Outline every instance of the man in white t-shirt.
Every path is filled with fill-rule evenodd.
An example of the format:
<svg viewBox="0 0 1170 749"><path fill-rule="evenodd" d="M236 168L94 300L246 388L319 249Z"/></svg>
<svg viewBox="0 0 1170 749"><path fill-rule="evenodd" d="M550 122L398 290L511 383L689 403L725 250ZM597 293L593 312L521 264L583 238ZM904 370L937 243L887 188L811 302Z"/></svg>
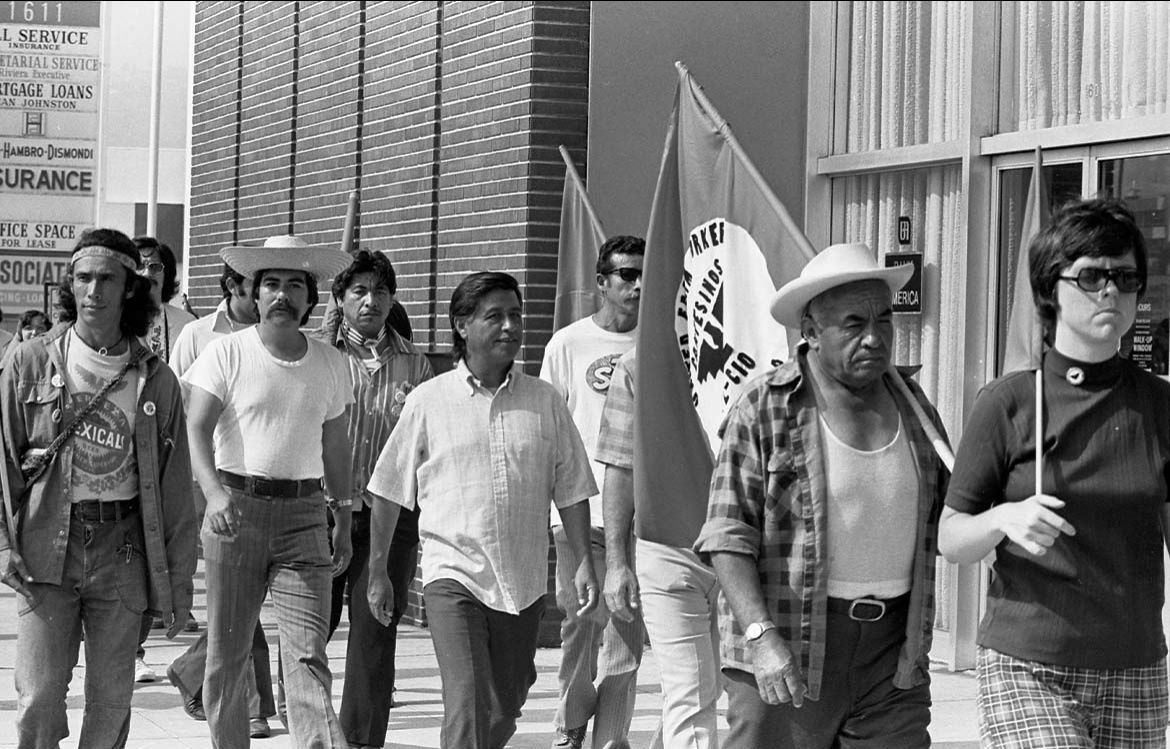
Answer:
<svg viewBox="0 0 1170 749"><path fill-rule="evenodd" d="M561 624L562 660L558 675L560 691L554 726L554 749L581 749L588 723L593 718L592 744L595 748L625 745L633 711L637 671L640 664L645 634L639 611L628 618L612 617L603 602L587 616L579 617L573 578L580 561L574 556L558 516L553 515L553 536L557 554L556 577L556 599L565 616ZM591 460L595 451L604 403L616 360L633 346L638 316L645 241L638 237L620 235L609 238L600 248L596 268L601 309L555 332L546 347L540 377L553 385L564 397ZM600 495L590 497L591 551L598 580L606 578L606 547ZM602 465L590 462L598 488L604 483Z"/></svg>
<svg viewBox="0 0 1170 749"><path fill-rule="evenodd" d="M347 267L351 258L344 251L310 247L297 237L285 236L267 239L263 247L227 247L219 253L226 263L252 279L260 320L257 326L213 341L183 376L190 388L188 412L193 471L208 502L202 536L206 569L209 641L203 696L214 747L247 747L249 742L247 667L253 632L267 588L276 606L290 731L295 746L346 746L331 700L331 675L326 654L332 576L346 569L351 555L350 527L351 483L346 409L353 399L347 362L337 350L300 332L317 301L317 285ZM322 477L334 503L333 551L330 555Z"/></svg>

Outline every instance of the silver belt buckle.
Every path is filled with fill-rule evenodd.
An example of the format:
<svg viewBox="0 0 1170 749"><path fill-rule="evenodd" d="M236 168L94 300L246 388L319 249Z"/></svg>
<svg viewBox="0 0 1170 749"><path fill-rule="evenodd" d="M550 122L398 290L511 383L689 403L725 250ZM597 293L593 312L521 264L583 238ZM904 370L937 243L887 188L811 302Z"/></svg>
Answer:
<svg viewBox="0 0 1170 749"><path fill-rule="evenodd" d="M886 614L886 604L883 600L864 598L852 601L849 610L849 616L852 620L862 622L872 622L880 620ZM876 614L871 614L868 607L872 607L876 609Z"/></svg>

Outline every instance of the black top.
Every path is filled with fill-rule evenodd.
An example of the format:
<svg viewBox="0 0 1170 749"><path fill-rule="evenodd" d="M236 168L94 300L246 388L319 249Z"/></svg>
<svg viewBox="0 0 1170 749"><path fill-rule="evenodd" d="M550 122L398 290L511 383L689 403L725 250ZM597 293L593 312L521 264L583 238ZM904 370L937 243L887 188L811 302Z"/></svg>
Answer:
<svg viewBox="0 0 1170 749"><path fill-rule="evenodd" d="M1170 466L1170 384L1117 357L1102 363L1083 364L1050 350L1044 360L1043 493L1061 498L1067 506L1058 512L1076 528L1076 536L1061 535L1045 555L1037 557L1005 538L998 546L986 612L977 643L1015 657L1057 665L1087 668L1126 668L1150 665L1167 654L1160 621L1163 602L1163 536L1159 518L1167 500L1167 471ZM946 499L947 507L974 515L1002 502L1021 501L1034 493L1034 372L1011 372L986 386L978 397L961 442Z"/></svg>

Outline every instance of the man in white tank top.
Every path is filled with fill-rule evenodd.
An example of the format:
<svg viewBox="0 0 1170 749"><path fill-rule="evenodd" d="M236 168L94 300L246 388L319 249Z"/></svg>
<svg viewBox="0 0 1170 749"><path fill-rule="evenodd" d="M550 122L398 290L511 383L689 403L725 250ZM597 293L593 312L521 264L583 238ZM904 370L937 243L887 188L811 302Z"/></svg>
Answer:
<svg viewBox="0 0 1170 749"><path fill-rule="evenodd" d="M848 736L850 746L927 747L930 712L928 654L933 624L933 582L937 520L947 475L908 399L893 378L900 376L940 433L939 417L915 383L889 367L893 340L892 295L910 279L910 267L879 268L866 245L835 245L823 251L773 297L772 315L786 327L799 327L804 338L793 359L748 386L727 417L712 482L708 518L694 548L709 555L722 587L720 606L721 654L729 699L727 747L832 747Z"/></svg>
<svg viewBox="0 0 1170 749"><path fill-rule="evenodd" d="M331 678L326 651L332 577L346 569L351 555L351 479L346 410L353 398L348 366L341 352L300 332L317 301L317 284L346 268L352 258L340 250L311 248L294 236L269 238L263 247L229 247L220 252L224 261L252 280L260 321L256 326L212 341L182 378L190 387L188 410L193 471L208 502L202 531L207 585L208 651L202 695L214 747L249 746L248 655L266 589L276 605L290 734L295 746L346 746L331 700ZM334 503L333 551L330 555L322 476Z"/></svg>

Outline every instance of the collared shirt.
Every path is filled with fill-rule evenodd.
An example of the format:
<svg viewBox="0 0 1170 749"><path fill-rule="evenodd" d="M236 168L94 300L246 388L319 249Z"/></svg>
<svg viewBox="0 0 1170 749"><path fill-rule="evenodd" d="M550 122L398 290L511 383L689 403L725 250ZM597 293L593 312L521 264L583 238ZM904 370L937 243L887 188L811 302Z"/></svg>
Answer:
<svg viewBox="0 0 1170 749"><path fill-rule="evenodd" d="M412 344L390 329L385 331L372 348L379 366L373 369L366 365L351 336L346 335L348 326L342 325L337 330L331 343L346 356L353 384L354 405L349 409L348 428L349 443L352 447L352 468L354 499L370 506L372 497L366 490L375 463L401 415L407 396L418 384L433 377L434 373L427 357ZM322 335L328 335L328 330L323 328Z"/></svg>
<svg viewBox="0 0 1170 749"><path fill-rule="evenodd" d="M3 442L12 493L8 500L21 505L7 508L18 520L17 527L7 527L7 513L0 513L0 551L11 547L21 553L33 582L60 585L66 565L73 490L70 475L78 447L76 439L65 440L44 474L28 488L18 467L26 450L47 447L77 413L65 374L65 337L72 324L60 324L44 335L20 345L0 374L0 410L3 414ZM148 612L161 616L192 605L198 527L191 492L192 483L184 412L177 379L157 355L148 351L138 339L130 340L131 357L138 357L137 404L132 436L138 464L137 484L149 579Z"/></svg>
<svg viewBox="0 0 1170 749"><path fill-rule="evenodd" d="M768 614L804 670L811 700L819 698L825 653L828 572L826 491L817 404L803 369L808 344L802 342L794 358L749 385L728 414L722 428L722 444L714 469L707 520L694 547L699 553L728 552L748 555L756 559ZM896 386L887 385L907 429L917 474L918 500L917 536L906 633L893 681L896 688L908 688L928 680L928 655L933 631L934 579L938 517L948 476L911 407ZM736 622L723 592L718 600L722 665L753 672L741 624ZM936 411L913 380L903 378L941 434L945 432Z"/></svg>
<svg viewBox="0 0 1170 749"><path fill-rule="evenodd" d="M487 607L515 615L545 594L547 587L549 500L562 509L597 494L585 449L562 396L550 384L513 369L495 394L481 386L462 360L454 369L424 382L408 395L400 418L377 462L368 487L371 493L408 509L420 506L419 530L424 585L439 579L455 579Z"/></svg>
<svg viewBox="0 0 1170 749"><path fill-rule="evenodd" d="M180 378L212 340L250 326L254 323L236 323L231 320L228 310L228 299L222 299L212 313L188 323L178 332L173 344L168 364Z"/></svg>

